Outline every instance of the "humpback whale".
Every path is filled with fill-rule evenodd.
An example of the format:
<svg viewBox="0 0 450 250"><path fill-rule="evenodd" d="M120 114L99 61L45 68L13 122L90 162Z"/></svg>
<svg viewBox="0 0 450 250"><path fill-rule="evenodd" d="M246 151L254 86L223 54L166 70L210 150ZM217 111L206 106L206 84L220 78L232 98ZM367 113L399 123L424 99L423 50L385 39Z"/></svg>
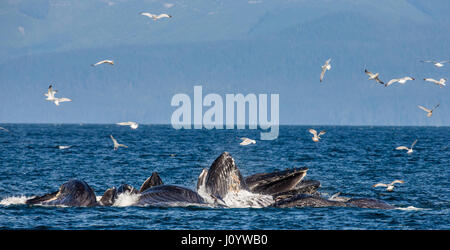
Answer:
<svg viewBox="0 0 450 250"><path fill-rule="evenodd" d="M138 206L171 206L194 205L212 205L222 207L234 207L234 203L228 204L227 197L236 198L239 204L248 204L260 207L276 207L280 208L289 207L348 207L390 209L395 207L381 201L367 198L329 199L320 196L318 189L321 185L319 181L313 180L303 180L309 168L304 167L266 173L258 173L244 178L237 167L233 158L228 152L224 152L213 162L209 169L203 169L198 178L196 191L181 186L164 184L158 173L154 172L151 177L147 178L138 190L127 184L122 184L118 188L114 187L108 188L98 202L92 188L82 180L70 180L59 187L59 191L28 199L25 204L31 204L77 206L113 206L120 194L136 195L131 205ZM243 197L238 195L244 193Z"/></svg>
<svg viewBox="0 0 450 250"><path fill-rule="evenodd" d="M44 205L51 205L74 206L93 206L97 205L96 197L94 192L92 188L85 182L80 180L70 180L60 186L59 191L29 199L26 202L26 204L35 205L35 204Z"/></svg>

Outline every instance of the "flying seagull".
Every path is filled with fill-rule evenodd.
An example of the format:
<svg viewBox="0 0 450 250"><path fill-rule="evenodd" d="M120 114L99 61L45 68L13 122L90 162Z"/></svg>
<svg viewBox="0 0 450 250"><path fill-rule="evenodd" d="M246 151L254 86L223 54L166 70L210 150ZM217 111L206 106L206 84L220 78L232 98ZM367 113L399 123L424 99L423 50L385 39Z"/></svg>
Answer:
<svg viewBox="0 0 450 250"><path fill-rule="evenodd" d="M404 84L407 82L405 81L411 80L415 80L415 78L407 76L406 77L394 79L392 79L387 83L385 84L385 88L386 87L396 82L398 82L402 84Z"/></svg>
<svg viewBox="0 0 450 250"><path fill-rule="evenodd" d="M317 131L313 129L309 129L309 131L312 135L313 134L312 140L315 142L316 142L320 141L318 140L322 138L319 137L327 132L324 130L320 131L318 135L317 132Z"/></svg>
<svg viewBox="0 0 450 250"><path fill-rule="evenodd" d="M394 187L394 184L397 183L404 183L404 181L400 180L395 180L389 184L379 183L376 184L371 187L387 187L386 190L389 191L393 191Z"/></svg>
<svg viewBox="0 0 450 250"><path fill-rule="evenodd" d="M449 63L450 61L441 61L425 60L421 60L421 62L429 63L433 63L434 65L435 66L439 68L444 66L444 63Z"/></svg>
<svg viewBox="0 0 450 250"><path fill-rule="evenodd" d="M427 112L427 117L431 117L434 110L435 109L438 107L439 107L440 104L438 104L432 109L431 110L424 107L420 105L418 105L418 107Z"/></svg>
<svg viewBox="0 0 450 250"><path fill-rule="evenodd" d="M331 58L327 60L323 66L321 66L322 69L320 77L320 82L322 82L324 75L326 71L331 69L331 65L330 64Z"/></svg>
<svg viewBox="0 0 450 250"><path fill-rule="evenodd" d="M128 148L128 146L121 144L119 144L115 138L111 135L110 136L110 137L112 140L114 144L114 150L116 150L120 147L123 147Z"/></svg>
<svg viewBox="0 0 450 250"><path fill-rule="evenodd" d="M425 81L431 82L436 84L440 86L441 87L446 86L446 79L444 78L440 78L440 80L438 81L432 78L424 78Z"/></svg>
<svg viewBox="0 0 450 250"><path fill-rule="evenodd" d="M46 100L54 102L56 106L59 106L61 102L65 102L72 101L71 99L67 98L56 98L55 95L57 92L57 90L53 90L52 85L50 85L46 94L45 92L45 96L47 96Z"/></svg>
<svg viewBox="0 0 450 250"><path fill-rule="evenodd" d="M407 153L410 154L413 152L413 148L415 144L416 144L418 140L417 139L412 143L411 148L409 148L405 146L400 146L395 149L397 150L407 150Z"/></svg>
<svg viewBox="0 0 450 250"><path fill-rule="evenodd" d="M251 144L256 144L256 141L255 140L244 137L240 138L238 138L242 140L243 141L239 144L241 145L245 145L243 146Z"/></svg>
<svg viewBox="0 0 450 250"><path fill-rule="evenodd" d="M139 123L128 121L130 122L124 122L116 123L117 125L124 126L130 126L131 129L137 129L139 125L137 124Z"/></svg>
<svg viewBox="0 0 450 250"><path fill-rule="evenodd" d="M8 132L10 131L5 128L1 127L0 126L0 130L4 130L4 131Z"/></svg>
<svg viewBox="0 0 450 250"><path fill-rule="evenodd" d="M94 64L91 65L93 66L97 66L102 64L107 63L111 65L114 65L114 61L112 60L104 60L100 61Z"/></svg>
<svg viewBox="0 0 450 250"><path fill-rule="evenodd" d="M366 69L365 68L365 73L369 76L368 80L374 80L381 84L384 84L384 82L382 82L379 78L379 73L374 74Z"/></svg>
<svg viewBox="0 0 450 250"><path fill-rule="evenodd" d="M138 14L151 18L156 21L157 20L163 18L170 18L173 16L166 14L158 14L160 15L153 14L146 12L141 12Z"/></svg>
<svg viewBox="0 0 450 250"><path fill-rule="evenodd" d="M43 95L47 96L46 100L52 101L56 98L54 96L57 92L57 90L53 90L52 85L49 85L48 90L48 92Z"/></svg>

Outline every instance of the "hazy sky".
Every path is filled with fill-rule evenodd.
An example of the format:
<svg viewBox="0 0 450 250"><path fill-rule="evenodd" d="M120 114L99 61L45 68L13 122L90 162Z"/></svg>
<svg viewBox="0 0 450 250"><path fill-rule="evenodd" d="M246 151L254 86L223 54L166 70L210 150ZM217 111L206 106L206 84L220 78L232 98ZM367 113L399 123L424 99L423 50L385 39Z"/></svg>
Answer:
<svg viewBox="0 0 450 250"><path fill-rule="evenodd" d="M161 1L107 0L87 1L43 0L30 1L10 0L0 2L0 28L3 35L0 41L0 123L112 123L129 120L145 123L169 123L176 108L170 105L173 95L184 93L193 99L194 85L202 85L204 95L215 93L225 98L225 94L279 94L279 118L281 124L388 125L450 125L449 90L424 81L424 77L449 78L450 64L438 68L419 60L450 60L450 7L447 0L425 1L414 0L380 1L359 0L245 1ZM384 81L409 75L417 80L387 87L367 79L364 68L376 73ZM44 94L51 83L58 92L57 96L72 98L72 102L57 106L45 100ZM174 17L155 21L138 14L142 11L153 13L168 13ZM319 82L321 66L328 58L332 58L330 71L326 72L323 83ZM432 107L440 102L440 106L429 119L416 105ZM116 64L92 67L91 64L104 59L114 60Z"/></svg>

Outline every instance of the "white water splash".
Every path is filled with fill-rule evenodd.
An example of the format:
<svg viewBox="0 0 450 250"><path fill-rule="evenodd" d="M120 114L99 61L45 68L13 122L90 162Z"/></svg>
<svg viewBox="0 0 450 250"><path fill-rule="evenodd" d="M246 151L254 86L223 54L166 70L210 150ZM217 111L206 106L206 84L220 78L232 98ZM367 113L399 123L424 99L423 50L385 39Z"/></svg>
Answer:
<svg viewBox="0 0 450 250"><path fill-rule="evenodd" d="M418 211L425 210L429 210L431 209L421 208L417 208L413 206L409 206L404 208L398 207L394 209L406 211Z"/></svg>
<svg viewBox="0 0 450 250"><path fill-rule="evenodd" d="M217 201L210 195L206 192L205 183L198 188L197 192L207 203L217 205L224 205L230 208L260 208L268 206L274 203L273 197L270 195L264 195L252 193L248 191L244 190L240 190L237 192L230 192L221 200Z"/></svg>
<svg viewBox="0 0 450 250"><path fill-rule="evenodd" d="M132 206L136 204L139 198L140 194L133 194L125 192L118 195L116 200L114 202L113 206L121 207Z"/></svg>
<svg viewBox="0 0 450 250"><path fill-rule="evenodd" d="M0 201L0 205L6 206L13 205L25 204L25 202L29 199L33 197L19 196L20 197L13 196L11 196L13 197L7 197Z"/></svg>

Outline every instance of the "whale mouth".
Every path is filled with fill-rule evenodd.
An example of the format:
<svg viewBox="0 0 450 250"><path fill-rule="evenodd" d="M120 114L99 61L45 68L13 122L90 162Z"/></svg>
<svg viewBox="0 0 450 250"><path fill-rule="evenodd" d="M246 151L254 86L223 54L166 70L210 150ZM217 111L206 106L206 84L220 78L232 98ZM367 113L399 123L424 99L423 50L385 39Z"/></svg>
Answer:
<svg viewBox="0 0 450 250"><path fill-rule="evenodd" d="M250 176L245 179L245 181L250 191L261 194L272 195L278 193L286 192L294 189L297 184L301 182L301 181L306 175L308 168L303 167L301 168L297 168L280 171L269 173L261 173Z"/></svg>

